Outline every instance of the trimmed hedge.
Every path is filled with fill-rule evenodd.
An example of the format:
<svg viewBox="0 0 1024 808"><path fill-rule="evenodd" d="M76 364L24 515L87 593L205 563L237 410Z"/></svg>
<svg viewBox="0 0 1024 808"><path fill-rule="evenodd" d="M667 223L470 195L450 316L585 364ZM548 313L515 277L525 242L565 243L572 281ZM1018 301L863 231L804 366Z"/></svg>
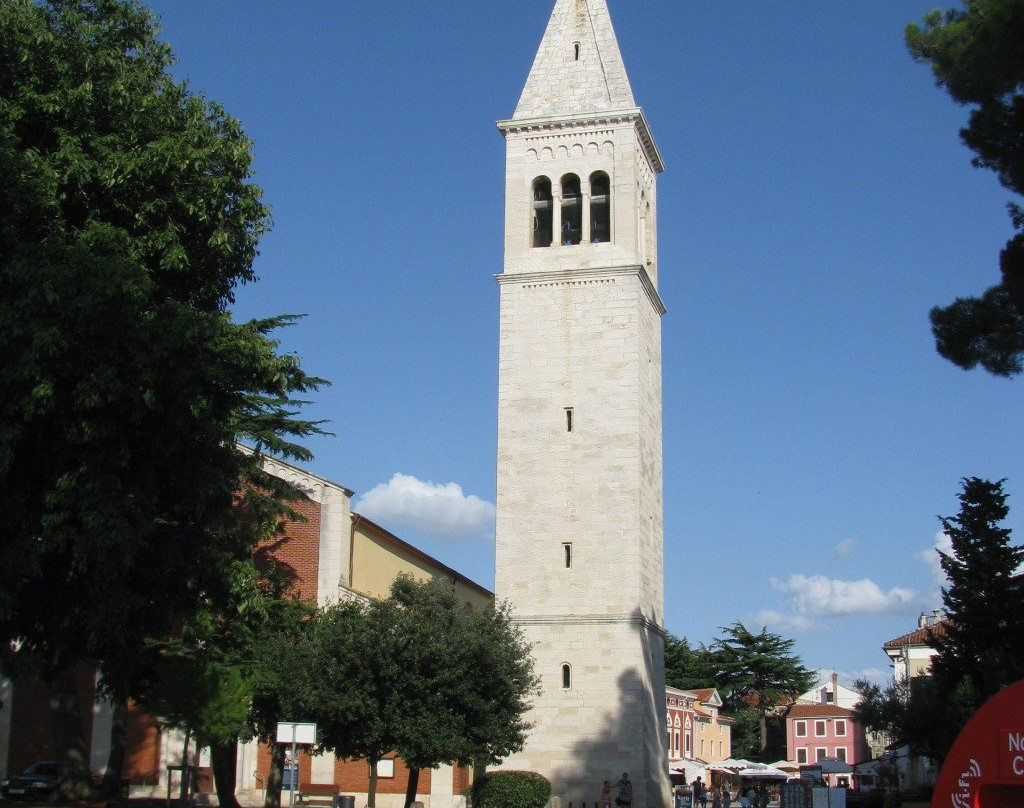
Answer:
<svg viewBox="0 0 1024 808"><path fill-rule="evenodd" d="M503 770L484 774L473 783L469 795L472 808L544 808L551 794L551 784L542 774L530 771Z"/></svg>

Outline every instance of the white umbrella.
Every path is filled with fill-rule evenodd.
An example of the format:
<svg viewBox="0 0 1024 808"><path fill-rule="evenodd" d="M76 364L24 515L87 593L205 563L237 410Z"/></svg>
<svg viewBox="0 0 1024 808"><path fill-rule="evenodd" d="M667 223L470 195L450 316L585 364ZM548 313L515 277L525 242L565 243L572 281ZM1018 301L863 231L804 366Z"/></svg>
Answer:
<svg viewBox="0 0 1024 808"><path fill-rule="evenodd" d="M744 768L751 767L755 765L750 761L743 759L736 759L730 758L710 764L707 768L717 771L725 771L734 772Z"/></svg>
<svg viewBox="0 0 1024 808"><path fill-rule="evenodd" d="M737 775L742 778L763 779L778 779L785 780L789 778L789 774L779 769L769 766L759 766L755 767L749 767L738 770Z"/></svg>
<svg viewBox="0 0 1024 808"><path fill-rule="evenodd" d="M792 772L799 772L800 764L783 759L770 764L771 767L785 771Z"/></svg>

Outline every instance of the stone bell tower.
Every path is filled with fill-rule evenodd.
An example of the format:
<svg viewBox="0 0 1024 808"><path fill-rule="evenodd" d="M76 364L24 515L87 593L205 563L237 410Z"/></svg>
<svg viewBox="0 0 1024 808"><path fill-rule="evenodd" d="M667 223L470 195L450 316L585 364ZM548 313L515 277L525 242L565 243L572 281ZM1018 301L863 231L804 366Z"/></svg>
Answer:
<svg viewBox="0 0 1024 808"><path fill-rule="evenodd" d="M634 100L605 0L557 0L513 118L497 123L506 141L505 244L500 299L496 561L496 595L510 605L532 648L543 691L527 718L535 724L523 752L505 761L504 767L539 771L549 778L563 808L599 801L602 780L616 781L626 770L634 784L634 808L661 808L670 804L664 698L661 318L665 311L658 292L656 177L664 168L644 115Z"/></svg>

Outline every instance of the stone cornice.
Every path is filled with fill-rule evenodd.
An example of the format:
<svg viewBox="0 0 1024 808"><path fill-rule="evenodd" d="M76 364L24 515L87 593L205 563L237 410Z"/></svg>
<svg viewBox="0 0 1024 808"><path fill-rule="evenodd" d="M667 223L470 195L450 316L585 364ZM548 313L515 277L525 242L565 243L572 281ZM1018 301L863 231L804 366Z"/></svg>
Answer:
<svg viewBox="0 0 1024 808"><path fill-rule="evenodd" d="M561 615L554 614L542 615L520 615L514 614L512 619L518 626L539 625L561 625L565 626L576 625L615 625L628 624L637 626L664 636L665 628L646 616L634 613L622 613L618 614L583 614Z"/></svg>
<svg viewBox="0 0 1024 808"><path fill-rule="evenodd" d="M508 283L515 284L538 284L588 282L624 276L637 276L648 298L659 315L664 315L667 310L657 290L654 286L645 268L638 264L632 264L619 267L580 268L504 273L493 275L500 284Z"/></svg>
<svg viewBox="0 0 1024 808"><path fill-rule="evenodd" d="M571 130L630 123L636 127L638 138L651 165L656 173L664 172L664 163L642 109L634 108L593 113L585 116L577 115L554 116L542 118L499 120L496 125L503 135L559 130Z"/></svg>

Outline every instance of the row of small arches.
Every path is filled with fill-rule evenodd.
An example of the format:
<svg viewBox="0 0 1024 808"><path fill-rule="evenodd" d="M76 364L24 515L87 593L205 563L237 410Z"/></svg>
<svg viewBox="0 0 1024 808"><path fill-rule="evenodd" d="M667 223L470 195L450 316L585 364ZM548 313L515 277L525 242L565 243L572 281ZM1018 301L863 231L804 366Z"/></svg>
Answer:
<svg viewBox="0 0 1024 808"><path fill-rule="evenodd" d="M614 152L614 145L610 140L599 144L593 140L584 145L580 143L569 145L561 145L554 147L548 146L537 149L531 148L526 151L526 156L531 159L547 160L560 159L571 157L581 157L585 155L597 155L612 156Z"/></svg>
<svg viewBox="0 0 1024 808"><path fill-rule="evenodd" d="M582 242L591 243L607 242L611 240L611 189L609 175L603 171L595 171L587 178L585 195L580 177L574 173L568 173L562 176L556 186L548 176L538 176L532 182L532 247L548 247L555 243L554 235L558 233L558 243L564 246L576 245Z"/></svg>

